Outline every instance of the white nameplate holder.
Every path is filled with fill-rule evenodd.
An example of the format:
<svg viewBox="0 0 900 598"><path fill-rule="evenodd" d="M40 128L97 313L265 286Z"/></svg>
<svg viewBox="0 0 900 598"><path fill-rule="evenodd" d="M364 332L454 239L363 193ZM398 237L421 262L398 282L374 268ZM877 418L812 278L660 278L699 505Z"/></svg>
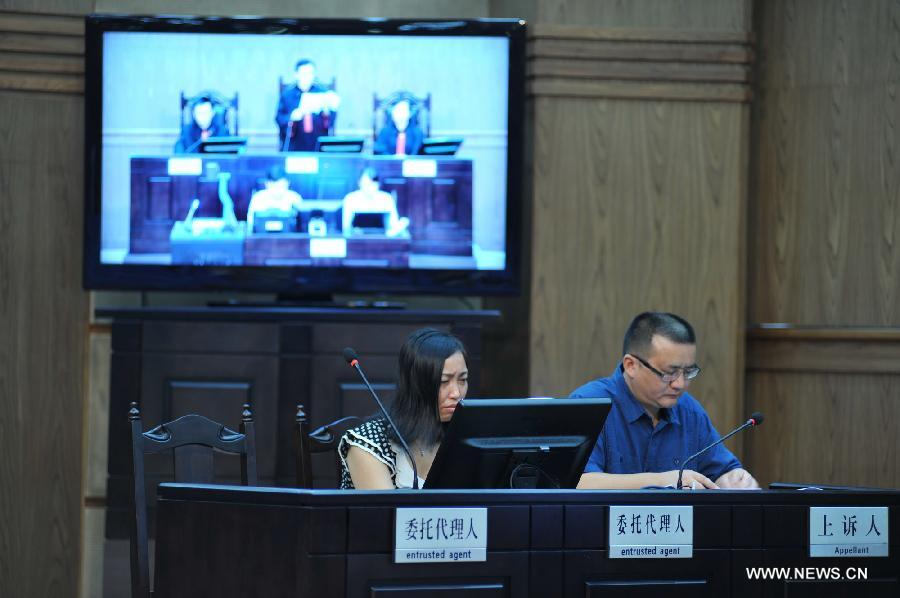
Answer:
<svg viewBox="0 0 900 598"><path fill-rule="evenodd" d="M285 172L291 174L318 174L319 170L319 162L318 157L312 156L290 156L285 158L284 167Z"/></svg>
<svg viewBox="0 0 900 598"><path fill-rule="evenodd" d="M888 539L889 529L888 506L878 507L809 507L809 557L889 557Z"/></svg>
<svg viewBox="0 0 900 598"><path fill-rule="evenodd" d="M202 158L196 157L174 157L168 159L167 166L167 171L168 175L173 176L181 175L198 176L202 174L203 163Z"/></svg>
<svg viewBox="0 0 900 598"><path fill-rule="evenodd" d="M487 508L439 508L396 508L394 563L410 563L486 561L487 535Z"/></svg>
<svg viewBox="0 0 900 598"><path fill-rule="evenodd" d="M347 254L347 242L345 238L333 237L327 237L323 238L310 238L310 257L315 258L346 258Z"/></svg>
<svg viewBox="0 0 900 598"><path fill-rule="evenodd" d="M437 160L429 159L417 158L419 159L406 159L402 161L402 175L406 178L433 178L437 176Z"/></svg>
<svg viewBox="0 0 900 598"><path fill-rule="evenodd" d="M609 558L692 558L693 546L693 506L610 506L608 527Z"/></svg>

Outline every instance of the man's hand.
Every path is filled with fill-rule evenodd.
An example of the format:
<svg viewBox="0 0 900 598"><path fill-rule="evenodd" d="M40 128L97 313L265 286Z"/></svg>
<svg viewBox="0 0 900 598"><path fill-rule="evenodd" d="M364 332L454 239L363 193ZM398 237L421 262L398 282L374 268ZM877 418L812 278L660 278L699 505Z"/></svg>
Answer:
<svg viewBox="0 0 900 598"><path fill-rule="evenodd" d="M718 489L718 485L705 476L696 471L685 469L682 473L682 489L698 490L703 489ZM678 476L678 470L673 470L659 474L665 482L659 485L676 487Z"/></svg>
<svg viewBox="0 0 900 598"><path fill-rule="evenodd" d="M721 488L742 489L759 489L759 484L746 469L736 468L724 474L715 481Z"/></svg>

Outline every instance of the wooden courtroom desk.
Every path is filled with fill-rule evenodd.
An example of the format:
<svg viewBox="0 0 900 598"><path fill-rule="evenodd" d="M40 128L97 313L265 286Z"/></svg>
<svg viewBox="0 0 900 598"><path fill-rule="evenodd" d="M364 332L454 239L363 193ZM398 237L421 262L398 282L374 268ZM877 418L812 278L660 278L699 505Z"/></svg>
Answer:
<svg viewBox="0 0 900 598"><path fill-rule="evenodd" d="M246 238L244 248L244 265L291 265L326 266L387 267L404 268L409 266L410 238L408 234L395 237L389 237L385 235L363 235L345 238L341 236L317 237L302 233L287 233L283 234L254 234ZM344 256L339 257L324 257L315 255L315 251L311 251L311 244L319 241L332 242L337 241L346 243Z"/></svg>
<svg viewBox="0 0 900 598"><path fill-rule="evenodd" d="M172 156L136 156L131 158L130 195L130 259L138 259L143 255L165 256L170 253L170 234L176 223L185 219L195 198L199 200L198 218L222 216L222 206L218 194L218 173L229 173L228 189L238 221L245 221L252 193L260 188L268 169L274 165L285 165L292 190L300 193L306 203L316 205L323 201L340 202L346 194L357 189L360 174L365 167L373 167L380 173L382 191L395 194L399 215L409 218L410 252L418 254L472 256L472 206L473 160L442 156L401 158L360 154L284 153L279 154L243 154L235 155L195 154ZM200 160L200 169L186 174L173 173L170 169L171 158L179 160ZM420 168L433 164L433 172Z"/></svg>
<svg viewBox="0 0 900 598"><path fill-rule="evenodd" d="M681 492L667 491L434 491L360 492L165 484L159 486L156 556L156 597L173 598L192 596L294 597L347 596L407 597L702 596L900 596L900 491L835 492L757 491ZM409 564L393 562L394 508L404 506L484 506L488 508L487 562ZM694 551L691 559L608 559L607 552L608 505L694 505ZM890 506L890 557L877 558L808 558L808 506ZM867 567L868 582L818 582L748 581L745 567Z"/></svg>
<svg viewBox="0 0 900 598"><path fill-rule="evenodd" d="M292 437L297 403L304 405L312 429L348 415L367 416L378 410L368 391L342 357L343 347L354 346L370 379L383 400L390 404L396 388L397 351L409 334L420 327L433 327L461 337L468 351L470 393L476 396L481 386L482 356L482 327L500 318L498 311L276 307L158 307L97 309L96 316L112 319L109 408L107 502L105 532L107 539L127 538L131 492L131 445L128 412L131 401L139 402L146 431L160 423L188 413L200 414L238 430L243 403L251 403L255 425L259 483L271 486L296 485L296 451ZM149 455L146 462L147 501L153 520L156 483L173 480L171 455ZM313 455L313 474L316 488L336 488L337 482L333 454ZM217 464L216 482L240 483L239 459L222 459Z"/></svg>

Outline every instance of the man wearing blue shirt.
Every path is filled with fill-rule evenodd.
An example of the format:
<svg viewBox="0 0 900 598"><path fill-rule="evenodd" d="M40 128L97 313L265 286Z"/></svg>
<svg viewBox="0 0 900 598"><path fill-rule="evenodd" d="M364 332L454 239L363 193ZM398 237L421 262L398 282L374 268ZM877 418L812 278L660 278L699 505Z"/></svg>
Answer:
<svg viewBox="0 0 900 598"><path fill-rule="evenodd" d="M612 376L595 380L576 389L570 397L611 397L613 406L579 483L578 488L634 489L649 486L675 486L682 459L696 452L720 438L704 409L686 390L690 383L701 372L696 363L696 342L693 328L685 319L671 313L645 312L634 318L625 335L622 361ZM720 444L689 463L692 469L684 469L682 483L685 488L758 488L758 483L724 445Z"/></svg>

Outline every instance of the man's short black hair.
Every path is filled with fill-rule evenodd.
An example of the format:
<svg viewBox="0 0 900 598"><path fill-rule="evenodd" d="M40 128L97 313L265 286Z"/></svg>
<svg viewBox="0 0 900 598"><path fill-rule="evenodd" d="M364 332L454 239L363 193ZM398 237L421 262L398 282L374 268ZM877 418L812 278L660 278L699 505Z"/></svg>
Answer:
<svg viewBox="0 0 900 598"><path fill-rule="evenodd" d="M623 344L623 354L646 356L650 353L653 336L661 336L675 343L682 344L696 344L695 333L690 323L675 314L663 312L644 312L634 318L626 331Z"/></svg>
<svg viewBox="0 0 900 598"><path fill-rule="evenodd" d="M373 182L380 183L380 177L378 172L375 168L371 167L367 167L362 170L359 178L362 178L362 176L366 176L368 178Z"/></svg>
<svg viewBox="0 0 900 598"><path fill-rule="evenodd" d="M210 94L200 94L190 100L190 108L192 109L198 105L206 103L212 104L214 105L216 103L213 98Z"/></svg>
<svg viewBox="0 0 900 598"><path fill-rule="evenodd" d="M315 62L309 59L304 58L299 60L298 60L295 65L295 71L301 67L306 65L308 64L312 65L315 69Z"/></svg>
<svg viewBox="0 0 900 598"><path fill-rule="evenodd" d="M276 181L287 178L285 170L283 166L276 164L270 167L266 172L266 179L269 181Z"/></svg>

